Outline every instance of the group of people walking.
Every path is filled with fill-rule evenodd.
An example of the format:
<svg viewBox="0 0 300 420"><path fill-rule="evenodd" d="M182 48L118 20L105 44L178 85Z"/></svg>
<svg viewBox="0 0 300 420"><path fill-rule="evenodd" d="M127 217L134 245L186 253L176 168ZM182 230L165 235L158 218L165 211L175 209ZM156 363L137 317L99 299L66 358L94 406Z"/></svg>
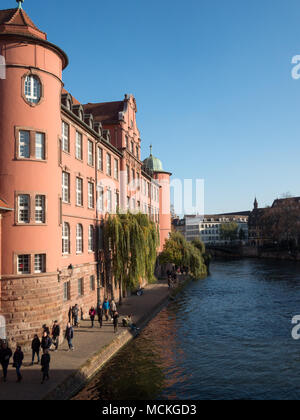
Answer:
<svg viewBox="0 0 300 420"><path fill-rule="evenodd" d="M113 321L114 329L115 334L118 330L118 323L119 315L118 313L116 304L114 300L111 300L111 303L106 297L102 305L101 303L97 306L97 310L93 307L89 310L89 314L91 321L91 328L93 328L96 315L98 316L98 320L100 328L102 328L103 324L103 317L105 317L105 321L109 321L110 318Z"/></svg>
<svg viewBox="0 0 300 420"><path fill-rule="evenodd" d="M45 325L42 326L42 335L41 340L36 333L31 343L32 357L30 366L34 365L35 357L37 360L37 364L41 364L42 378L42 385L45 380L49 380L49 371L51 358L49 352L51 347L54 346L53 352L58 350L61 329L57 321L54 321L51 333L49 327ZM0 350L0 362L3 372L3 379L6 383L9 363L12 356L13 356L13 366L16 370L17 378L17 382L21 382L23 378L21 372L21 368L23 364L24 356L21 346L17 345L14 355L6 342L2 342ZM68 338L68 326L66 332L66 338ZM39 356L42 351L42 357Z"/></svg>
<svg viewBox="0 0 300 420"><path fill-rule="evenodd" d="M47 325L42 326L41 340L37 334L33 338L31 345L32 355L30 366L34 365L36 359L38 364L41 364L42 378L42 385L45 380L49 380L49 374L51 358L49 353L51 348L55 352L59 349L61 333L61 328L57 321L54 321L51 331ZM92 306L89 311L89 315L91 322L91 328L94 328L95 319L97 315L100 328L103 328L103 319L113 322L114 333L118 333L119 315L115 301L106 299L96 307ZM17 382L21 382L23 378L21 372L21 368L23 364L24 356L21 346L17 346L14 354L6 342L2 342L0 348L0 362L3 372L3 379L6 383L8 369L11 358L13 358L13 366L16 370ZM74 348L73 344L74 332L74 327L79 327L78 317L81 310L81 319L83 319L83 311L76 305L69 308L68 317L69 322L66 327L64 336L68 344L68 350L73 352ZM123 327L128 327L133 331L137 333L138 329L132 321L132 315L122 319Z"/></svg>

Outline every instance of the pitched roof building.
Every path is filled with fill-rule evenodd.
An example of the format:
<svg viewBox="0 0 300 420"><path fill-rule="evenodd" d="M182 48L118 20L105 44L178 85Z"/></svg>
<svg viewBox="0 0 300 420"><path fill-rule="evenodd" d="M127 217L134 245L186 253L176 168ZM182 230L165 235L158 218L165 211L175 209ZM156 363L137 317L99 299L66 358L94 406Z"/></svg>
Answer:
<svg viewBox="0 0 300 420"><path fill-rule="evenodd" d="M67 321L68 308L76 303L86 311L105 296L118 298L118 290L105 268L107 264L101 243L103 222L107 213L114 213L119 209L145 213L159 226L161 239L160 250L171 230L170 201L170 173L162 171L160 167L150 168L141 161L141 139L136 119L137 105L133 95L126 95L122 101L92 104L82 104L63 87L62 72L69 62L66 53L47 40L47 35L34 24L20 5L17 9L0 10L0 50L6 61L6 80L0 79L0 211L5 213L1 221L1 263L0 312L7 319L7 334L9 339L21 343L28 343L44 323L50 324L54 318L63 323Z"/></svg>

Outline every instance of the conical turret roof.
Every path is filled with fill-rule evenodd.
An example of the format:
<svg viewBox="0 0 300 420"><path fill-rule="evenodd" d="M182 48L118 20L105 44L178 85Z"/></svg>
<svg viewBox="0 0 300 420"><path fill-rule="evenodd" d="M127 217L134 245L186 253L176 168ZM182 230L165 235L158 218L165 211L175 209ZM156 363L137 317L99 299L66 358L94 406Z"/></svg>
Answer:
<svg viewBox="0 0 300 420"><path fill-rule="evenodd" d="M32 21L27 14L22 8L15 8L13 9L0 10L0 34L6 34L25 35L40 39L47 40L47 34L38 29L36 25Z"/></svg>

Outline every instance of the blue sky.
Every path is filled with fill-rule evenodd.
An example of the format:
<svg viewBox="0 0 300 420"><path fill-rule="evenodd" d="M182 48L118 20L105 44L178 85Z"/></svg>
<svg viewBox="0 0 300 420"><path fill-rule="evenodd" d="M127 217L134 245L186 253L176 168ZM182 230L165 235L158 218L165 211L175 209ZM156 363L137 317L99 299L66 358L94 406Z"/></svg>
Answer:
<svg viewBox="0 0 300 420"><path fill-rule="evenodd" d="M300 196L300 82L291 78L292 57L300 53L300 4L298 0L163 0L94 1L90 0L56 1L25 0L24 8L39 28L47 32L49 41L55 43L67 52L71 63L62 76L66 87L81 102L113 101L122 99L125 93L134 93L138 106L138 122L143 142L143 157L147 156L149 144L153 143L153 153L163 161L164 168L179 178L205 178L205 213L249 210L256 195L261 206L271 204L274 199L287 192ZM15 0L1 0L1 8L15 7Z"/></svg>

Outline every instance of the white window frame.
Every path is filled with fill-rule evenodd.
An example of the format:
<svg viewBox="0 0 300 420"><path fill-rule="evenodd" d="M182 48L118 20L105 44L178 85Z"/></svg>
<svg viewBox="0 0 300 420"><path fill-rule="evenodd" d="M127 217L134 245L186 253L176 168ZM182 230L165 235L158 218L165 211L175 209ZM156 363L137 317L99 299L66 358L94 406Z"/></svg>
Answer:
<svg viewBox="0 0 300 420"><path fill-rule="evenodd" d="M76 253L78 254L82 254L83 252L83 228L82 224L77 224L76 229Z"/></svg>
<svg viewBox="0 0 300 420"><path fill-rule="evenodd" d="M45 195L36 195L35 198L35 223L40 224L44 224L45 222L45 197L46 199Z"/></svg>
<svg viewBox="0 0 300 420"><path fill-rule="evenodd" d="M26 99L28 102L37 104L40 101L41 97L41 83L38 77L34 75L27 75L25 79L24 87L24 91Z"/></svg>
<svg viewBox="0 0 300 420"><path fill-rule="evenodd" d="M90 182L88 182L88 208L90 209L94 209L94 183Z"/></svg>
<svg viewBox="0 0 300 420"><path fill-rule="evenodd" d="M65 222L64 221L62 228L62 254L65 255L69 255L70 253L70 227L69 223Z"/></svg>
<svg viewBox="0 0 300 420"><path fill-rule="evenodd" d="M65 203L70 203L70 174L67 172L63 171L62 174L62 201Z"/></svg>
<svg viewBox="0 0 300 420"><path fill-rule="evenodd" d="M69 124L64 121L62 121L62 150L65 152L69 153L70 151L70 129Z"/></svg>
<svg viewBox="0 0 300 420"><path fill-rule="evenodd" d="M45 273L46 271L46 255L44 254L35 254L34 257L34 273Z"/></svg>
<svg viewBox="0 0 300 420"><path fill-rule="evenodd" d="M82 207L83 205L83 179L78 177L76 177L76 205Z"/></svg>
<svg viewBox="0 0 300 420"><path fill-rule="evenodd" d="M83 137L81 133L77 131L76 132L76 158L80 160L83 160L83 152L82 147L83 149Z"/></svg>
<svg viewBox="0 0 300 420"><path fill-rule="evenodd" d="M114 159L114 178L117 180L119 180L119 164L118 159Z"/></svg>
<svg viewBox="0 0 300 420"><path fill-rule="evenodd" d="M101 147L97 147L97 156L98 154L97 161L97 169L101 171L103 171L103 149Z"/></svg>
<svg viewBox="0 0 300 420"><path fill-rule="evenodd" d="M104 210L104 188L102 186L98 186L98 211L103 212Z"/></svg>
<svg viewBox="0 0 300 420"><path fill-rule="evenodd" d="M45 160L45 134L40 132L35 132L35 158L38 160ZM41 139L41 141L38 140Z"/></svg>
<svg viewBox="0 0 300 420"><path fill-rule="evenodd" d="M90 166L94 166L94 145L93 141L89 140L88 141L88 163Z"/></svg>
<svg viewBox="0 0 300 420"><path fill-rule="evenodd" d="M88 235L88 251L90 252L94 252L94 226L92 225L89 226Z"/></svg>
<svg viewBox="0 0 300 420"><path fill-rule="evenodd" d="M113 175L112 174L112 167L110 166L112 166L111 162L112 164L111 156L108 152L106 156L106 174L109 176Z"/></svg>
<svg viewBox="0 0 300 420"><path fill-rule="evenodd" d="M19 158L28 159L30 158L30 131L24 130L20 130L19 133L19 150L18 152Z"/></svg>
<svg viewBox="0 0 300 420"><path fill-rule="evenodd" d="M22 194L18 195L18 223L25 224L31 223L30 222L30 195L28 194ZM21 200L25 200L22 203ZM25 199L26 196L26 200L23 199Z"/></svg>

